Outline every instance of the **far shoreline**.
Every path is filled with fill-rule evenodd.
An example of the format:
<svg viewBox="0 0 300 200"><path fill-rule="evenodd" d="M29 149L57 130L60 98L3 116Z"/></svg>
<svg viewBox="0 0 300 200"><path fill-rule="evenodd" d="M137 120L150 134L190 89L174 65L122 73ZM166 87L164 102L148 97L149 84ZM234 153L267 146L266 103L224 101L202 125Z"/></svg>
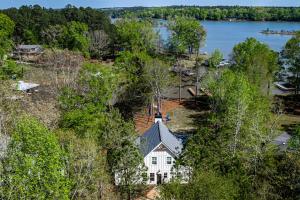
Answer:
<svg viewBox="0 0 300 200"><path fill-rule="evenodd" d="M253 20L235 19L237 20L229 19L214 20L208 19L196 19L199 21L217 22L258 22L256 23L260 22L264 23L265 22L272 22L277 23L275 22L282 23L300 23L300 19L299 21L294 21L278 20L261 20L257 21ZM171 19L170 17L170 19L158 18L141 18L137 17L136 19L144 19L159 20L163 20L167 21ZM126 19L126 17L114 17L110 16L110 18L115 20L120 19Z"/></svg>

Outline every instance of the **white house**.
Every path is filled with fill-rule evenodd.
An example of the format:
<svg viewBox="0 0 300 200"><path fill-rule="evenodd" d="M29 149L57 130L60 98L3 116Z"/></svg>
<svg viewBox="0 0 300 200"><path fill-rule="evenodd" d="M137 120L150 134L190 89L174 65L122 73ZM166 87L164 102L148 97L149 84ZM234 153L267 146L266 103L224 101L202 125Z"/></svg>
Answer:
<svg viewBox="0 0 300 200"><path fill-rule="evenodd" d="M168 128L162 122L161 118L156 118L155 123L152 127L147 130L144 134L137 138L136 142L140 149L144 157L144 161L147 168L147 173L148 177L147 184L159 184L167 182L175 175L174 170L174 163L176 159L180 154L183 148L182 141L172 134ZM183 178L187 178L187 169L183 167L177 172L177 176L179 173Z"/></svg>

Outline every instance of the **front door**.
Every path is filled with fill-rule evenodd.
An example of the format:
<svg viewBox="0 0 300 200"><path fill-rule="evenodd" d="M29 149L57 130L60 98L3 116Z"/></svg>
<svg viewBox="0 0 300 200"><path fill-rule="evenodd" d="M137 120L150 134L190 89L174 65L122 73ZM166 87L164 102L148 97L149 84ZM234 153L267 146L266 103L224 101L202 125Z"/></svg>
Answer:
<svg viewBox="0 0 300 200"><path fill-rule="evenodd" d="M157 185L160 185L162 182L162 175L161 174L157 174Z"/></svg>

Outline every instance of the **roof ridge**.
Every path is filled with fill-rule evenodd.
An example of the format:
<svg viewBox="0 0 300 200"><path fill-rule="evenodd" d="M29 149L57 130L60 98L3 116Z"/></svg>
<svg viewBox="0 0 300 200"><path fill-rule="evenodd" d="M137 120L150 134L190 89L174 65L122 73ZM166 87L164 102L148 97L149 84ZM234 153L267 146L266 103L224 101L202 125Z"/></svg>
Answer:
<svg viewBox="0 0 300 200"><path fill-rule="evenodd" d="M157 124L158 122L158 127L159 135L159 139L162 143L161 131L160 122L158 120Z"/></svg>

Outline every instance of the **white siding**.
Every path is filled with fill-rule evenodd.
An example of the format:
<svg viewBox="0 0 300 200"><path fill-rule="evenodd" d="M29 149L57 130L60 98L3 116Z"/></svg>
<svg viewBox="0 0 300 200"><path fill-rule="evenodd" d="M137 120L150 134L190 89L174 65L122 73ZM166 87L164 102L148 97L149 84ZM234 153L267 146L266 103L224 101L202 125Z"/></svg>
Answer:
<svg viewBox="0 0 300 200"><path fill-rule="evenodd" d="M149 178L147 183L150 184L157 184L157 174L161 174L162 180L162 182L167 182L170 180L171 176L171 170L174 164L175 159L171 152L170 151L165 149L166 150L155 150L149 153L144 159L145 164L148 169L147 173L148 177ZM156 157L157 159L157 164L152 164L152 157ZM150 173L154 173L154 181L151 181L150 183ZM171 157L171 164L167 164L167 157ZM167 179L164 179L164 173L167 173Z"/></svg>
<svg viewBox="0 0 300 200"><path fill-rule="evenodd" d="M149 184L157 184L157 175L160 174L161 176L161 183L165 183L170 181L173 175L174 175L172 171L174 164L175 160L175 156L165 147L161 143L151 152L145 157L144 156L144 161L145 165L147 168L147 173L148 179L146 183ZM182 174L183 178L182 182L185 183L188 179L188 174L191 170L189 168L181 166L178 172ZM117 186L120 182L120 174L115 174L115 180ZM158 164L152 164L152 157L156 157L157 163ZM154 173L154 181L150 181L150 173ZM167 164L167 158L171 156L171 164ZM167 178L163 178L165 173L167 173Z"/></svg>

